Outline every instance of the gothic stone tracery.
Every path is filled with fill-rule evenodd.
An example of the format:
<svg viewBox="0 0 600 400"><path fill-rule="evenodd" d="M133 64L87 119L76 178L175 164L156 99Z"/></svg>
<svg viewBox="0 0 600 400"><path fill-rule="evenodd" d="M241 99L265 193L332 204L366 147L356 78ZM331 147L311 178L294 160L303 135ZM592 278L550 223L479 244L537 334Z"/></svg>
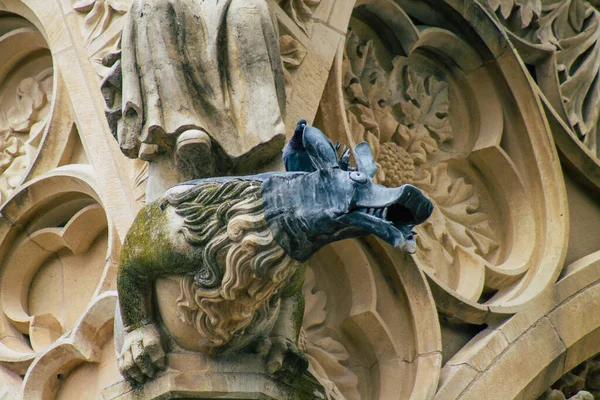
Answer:
<svg viewBox="0 0 600 400"><path fill-rule="evenodd" d="M420 188L436 206L432 219L416 229L416 254L408 257L375 237L347 240L324 247L311 259L302 291L306 300L299 344L309 362L309 370L330 399L585 399L597 393L597 355L600 351L600 258L600 160L598 156L599 31L597 2L582 0L505 0L501 1L407 0L258 0L250 3L265 7L275 34L269 47L280 53L279 113L288 139L298 119L305 118L335 141L352 148L361 141L370 143L378 169L376 181L389 187L410 183ZM114 342L123 333L114 329L117 266L123 241L138 210L145 204L148 176L157 170L146 161L125 159L116 145L104 113L105 99L120 101L101 90L122 48L122 31L130 25L132 1L7 0L0 4L0 398L57 399L118 398L131 389L120 377ZM157 305L165 323L183 324L175 306L192 320L194 306L180 295L193 283L168 276L156 282L156 289L173 295ZM241 164L247 174L284 169L276 150L258 163ZM172 352L168 361L192 374L202 373L187 352Z"/></svg>

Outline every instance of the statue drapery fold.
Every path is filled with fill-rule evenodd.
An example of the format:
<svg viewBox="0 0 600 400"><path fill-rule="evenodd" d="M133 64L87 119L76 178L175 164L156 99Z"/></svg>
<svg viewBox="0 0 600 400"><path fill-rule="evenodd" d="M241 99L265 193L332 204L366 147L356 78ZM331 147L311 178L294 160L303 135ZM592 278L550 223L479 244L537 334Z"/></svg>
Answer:
<svg viewBox="0 0 600 400"><path fill-rule="evenodd" d="M136 0L129 11L121 39L121 52L107 58L112 67L101 87L108 106L107 115L111 128L117 139L124 154L132 158L139 157L141 144L156 145L158 149L168 150L179 134L190 129L205 131L232 163L256 163L271 157L279 152L285 139L283 117L285 106L285 92L282 66L279 51L276 24L264 0L206 0L202 1L170 0L150 1Z"/></svg>

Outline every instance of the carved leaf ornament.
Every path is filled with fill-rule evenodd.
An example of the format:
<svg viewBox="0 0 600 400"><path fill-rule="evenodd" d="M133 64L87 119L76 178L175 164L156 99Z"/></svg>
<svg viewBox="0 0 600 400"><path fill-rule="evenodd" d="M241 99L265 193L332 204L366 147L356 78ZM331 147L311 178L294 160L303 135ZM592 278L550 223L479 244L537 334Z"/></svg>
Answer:
<svg viewBox="0 0 600 400"><path fill-rule="evenodd" d="M4 203L30 172L50 125L53 101L55 94L52 60L47 46L40 32L25 19L9 13L0 15L0 65L6 66L0 76L0 204Z"/></svg>
<svg viewBox="0 0 600 400"><path fill-rule="evenodd" d="M512 14L514 13L518 16L521 29L529 26L533 19L539 17L542 11L542 0L487 0L491 8L495 11L497 11L506 19Z"/></svg>
<svg viewBox="0 0 600 400"><path fill-rule="evenodd" d="M340 102L349 146L365 140L370 144L378 165L377 179L386 186L412 184L422 189L435 204L435 212L429 220L415 229L418 247L414 260L429 277L439 309L455 318L472 323L483 323L490 309L501 312L528 301L554 280L560 268L559 262L544 264L540 260L550 256L532 243L523 243L519 238L525 235L555 236L556 252L564 246L565 219L558 217L554 231L534 221L556 218L561 211L544 199L550 195L565 201L561 187L536 189L541 177L559 174L554 161L533 171L530 166L541 163L530 156L555 158L543 148L548 134L525 71L516 64L501 65L500 74L482 60L488 56L478 53L473 39L463 35L458 26L438 27L435 17L417 9L403 10L389 2L362 2L356 9L338 65ZM526 27L548 16L549 4L534 0L492 1L490 6L500 14L519 13L511 22ZM515 120L514 111L504 110L502 105L514 102L509 92L498 90L503 85L518 88L519 96L535 104L536 113L523 112L524 120ZM511 198L533 198L547 207L536 210L523 201L514 202ZM564 54L562 59L566 70L572 71L573 60ZM498 28L487 28L486 35L493 31L502 36ZM566 41L560 44L564 50L573 43ZM563 86L577 77L569 75ZM395 31L395 39L390 39L390 31ZM529 155L521 149L533 149Z"/></svg>
<svg viewBox="0 0 600 400"><path fill-rule="evenodd" d="M468 254L472 257L481 258L480 262L485 263L485 257L499 247L500 243L486 213L479 211L480 204L478 196L473 185L467 184L463 177L454 180L448 173L448 164L442 163L435 166L431 172L427 171L424 179L414 183L436 199L437 209L436 213L426 225L418 230L423 232L418 238L418 242L426 252L441 251L444 258L450 265L455 262L460 262L460 254ZM435 243L441 244L443 248L438 248Z"/></svg>
<svg viewBox="0 0 600 400"><path fill-rule="evenodd" d="M321 0L280 0L279 4L280 6L298 26L303 32L308 33L310 29L310 20L315 9L321 2Z"/></svg>
<svg viewBox="0 0 600 400"><path fill-rule="evenodd" d="M557 380L543 395L538 398L538 400L592 400L596 398L600 395L600 357L596 354L595 356L583 362L575 367Z"/></svg>
<svg viewBox="0 0 600 400"><path fill-rule="evenodd" d="M115 14L121 15L127 12L131 3L131 0L82 0L75 3L73 7L76 11L86 14L84 26L84 31L86 35L85 39L88 44L105 32Z"/></svg>
<svg viewBox="0 0 600 400"><path fill-rule="evenodd" d="M418 234L417 239L426 260L441 259L447 265L466 263L486 263L485 258L491 251L499 247L497 234L490 224L488 216L480 210L480 201L474 187L466 182L464 177L455 178L450 175L448 162L432 163L431 156L440 151L440 146L452 141L453 134L448 115L450 107L448 85L431 74L418 73L410 66L406 57L398 56L393 60L392 70L388 73L381 66L376 58L373 41L361 41L355 33L351 31L346 43L345 56L348 61L344 64L345 98L352 135L356 143L365 140L373 144L376 158L381 170L379 178L384 185L395 186L408 183L417 186L430 196L436 204L434 214L426 223L416 228Z"/></svg>
<svg viewBox="0 0 600 400"><path fill-rule="evenodd" d="M359 400L361 396L357 389L358 379L354 373L341 363L349 359L349 355L343 344L328 336L323 336L322 332L327 314L327 296L324 292L317 289L315 275L311 268L308 268L303 289L305 300L304 320L299 339L299 346L305 353L309 361L309 370L319 381L325 389L327 394L331 400Z"/></svg>
<svg viewBox="0 0 600 400"><path fill-rule="evenodd" d="M524 45L536 51L538 46L553 50L556 56L555 63L555 73L559 83L557 98L561 99L564 104L553 104L558 111L564 107L564 118L570 125L576 135L597 158L600 154L600 148L598 142L598 127L600 123L600 113L594 105L600 95L600 88L597 81L600 70L600 13L585 0L556 0L517 2L507 2L487 0L487 4L514 35L524 41ZM541 74L537 81L550 99L555 96L550 91L554 86L548 80L556 79L553 75ZM522 23L518 27L512 22L519 15ZM511 7L504 3L514 3Z"/></svg>
<svg viewBox="0 0 600 400"><path fill-rule="evenodd" d="M565 2L545 5L539 22L540 26L537 35L541 43L549 43L557 46L557 67L562 97L567 113L568 121L583 142L596 156L600 155L600 148L598 144L598 137L599 111L593 105L600 94L600 89L596 83L600 70L600 14L588 4L580 0L573 0Z"/></svg>
<svg viewBox="0 0 600 400"><path fill-rule="evenodd" d="M73 9L82 15L83 19L81 26L82 31L88 56L100 79L104 78L109 69L103 65L102 60L108 53L116 51L121 36L123 15L125 15L129 9L131 4L131 0L78 0L73 5Z"/></svg>
<svg viewBox="0 0 600 400"><path fill-rule="evenodd" d="M52 69L46 69L36 76L22 80L16 89L14 105L7 113L4 119L6 123L5 127L0 126L0 204L4 202L20 183L27 169L32 163L36 154L43 130L47 122L47 118L50 106L52 91Z"/></svg>

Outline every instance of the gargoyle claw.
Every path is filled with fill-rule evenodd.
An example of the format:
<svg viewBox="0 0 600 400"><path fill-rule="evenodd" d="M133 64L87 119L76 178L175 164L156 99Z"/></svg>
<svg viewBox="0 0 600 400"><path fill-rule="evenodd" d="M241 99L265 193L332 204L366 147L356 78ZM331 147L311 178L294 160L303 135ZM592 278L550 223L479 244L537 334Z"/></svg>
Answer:
<svg viewBox="0 0 600 400"><path fill-rule="evenodd" d="M253 352L260 355L261 356L266 357L268 354L272 346L272 342L271 341L268 337L262 336L261 336L254 341L251 348Z"/></svg>
<svg viewBox="0 0 600 400"><path fill-rule="evenodd" d="M153 324L148 324L125 334L122 350L118 358L118 363L121 373L125 376L127 380L133 383L142 383L148 378L153 378L159 370L165 369L165 354L160 341L160 336Z"/></svg>
<svg viewBox="0 0 600 400"><path fill-rule="evenodd" d="M271 338L272 345L267 358L267 372L271 375L284 376L293 376L304 373L308 368L308 361L306 357L293 341L280 336L272 337Z"/></svg>

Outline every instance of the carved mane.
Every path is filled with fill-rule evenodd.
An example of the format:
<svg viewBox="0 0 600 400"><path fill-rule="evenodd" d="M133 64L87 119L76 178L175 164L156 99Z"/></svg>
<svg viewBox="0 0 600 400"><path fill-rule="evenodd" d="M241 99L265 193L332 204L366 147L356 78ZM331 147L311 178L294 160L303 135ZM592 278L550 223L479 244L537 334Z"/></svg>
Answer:
<svg viewBox="0 0 600 400"><path fill-rule="evenodd" d="M189 243L202 249L198 269L195 273L186 275L181 281L177 307L183 322L194 326L204 339L201 345L210 350L216 350L228 344L233 337L251 326L270 319L280 306L277 293L301 264L289 257L275 241L265 219L260 182L250 181L232 181L226 182L204 182L184 192L172 194L166 197L163 203L174 207L177 214L184 219L180 231Z"/></svg>

